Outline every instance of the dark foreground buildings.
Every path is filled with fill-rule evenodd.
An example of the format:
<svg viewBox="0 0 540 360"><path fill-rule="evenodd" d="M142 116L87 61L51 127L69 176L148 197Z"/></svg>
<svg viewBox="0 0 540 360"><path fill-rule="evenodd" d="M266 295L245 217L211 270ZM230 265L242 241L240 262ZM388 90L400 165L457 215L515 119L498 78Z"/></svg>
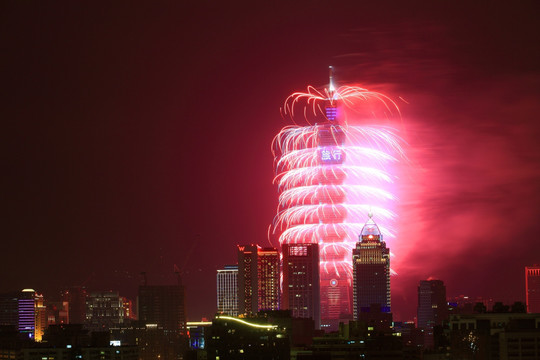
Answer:
<svg viewBox="0 0 540 360"><path fill-rule="evenodd" d="M484 313L482 314L454 315L449 316L448 326L445 331L449 342L449 355L451 359L498 360L540 360L540 314L512 313Z"/></svg>
<svg viewBox="0 0 540 360"><path fill-rule="evenodd" d="M209 327L206 333L206 347L207 359L212 360L240 359L283 360L289 359L290 355L289 340L285 329L281 328L276 325L270 324L264 319L250 318L244 319L232 317L224 315L219 315L214 319L211 327Z"/></svg>

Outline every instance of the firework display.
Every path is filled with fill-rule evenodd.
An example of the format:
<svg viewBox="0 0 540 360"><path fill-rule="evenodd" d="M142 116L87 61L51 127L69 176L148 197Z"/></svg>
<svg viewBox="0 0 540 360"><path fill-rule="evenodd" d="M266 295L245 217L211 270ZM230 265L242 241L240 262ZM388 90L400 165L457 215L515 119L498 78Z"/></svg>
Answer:
<svg viewBox="0 0 540 360"><path fill-rule="evenodd" d="M396 179L395 166L399 158L403 156L401 141L394 126L382 125L381 118L387 119L400 113L397 107L387 96L355 86L345 86L334 89L331 80L329 88L321 91L309 86L306 92L293 94L286 99L282 113L296 122L295 113L301 113L305 125L291 125L283 128L273 141L276 176L274 180L280 193L278 209L273 224L273 234L279 238L279 244L318 243L320 248L321 318L327 320L347 318L352 311L352 250L371 211L381 231L390 244L395 237L395 209L396 197L394 185Z"/></svg>

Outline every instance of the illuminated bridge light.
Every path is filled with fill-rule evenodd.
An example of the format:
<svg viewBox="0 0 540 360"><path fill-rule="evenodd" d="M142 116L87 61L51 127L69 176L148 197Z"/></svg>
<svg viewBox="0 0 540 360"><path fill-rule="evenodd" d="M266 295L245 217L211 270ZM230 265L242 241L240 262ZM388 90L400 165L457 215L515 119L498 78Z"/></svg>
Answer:
<svg viewBox="0 0 540 360"><path fill-rule="evenodd" d="M228 316L216 316L217 319L227 320L231 320L252 327L256 328L269 329L276 329L279 327L276 325L267 325L252 323L239 318L232 317Z"/></svg>

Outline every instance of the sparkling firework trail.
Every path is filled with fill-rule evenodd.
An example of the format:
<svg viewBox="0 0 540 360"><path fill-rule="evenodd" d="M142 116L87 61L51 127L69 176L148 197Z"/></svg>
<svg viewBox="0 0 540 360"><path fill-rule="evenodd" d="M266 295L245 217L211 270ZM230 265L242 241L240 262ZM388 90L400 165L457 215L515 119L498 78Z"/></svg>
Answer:
<svg viewBox="0 0 540 360"><path fill-rule="evenodd" d="M274 179L280 193L277 214L273 222L272 233L279 238L280 244L303 243L318 243L320 248L321 294L321 318L334 319L351 312L350 298L352 282L351 252L366 221L368 212L373 212L381 231L390 243L395 239L395 203L397 198L394 189L396 163L404 157L402 142L395 127L381 125L380 117L386 120L400 115L397 105L385 95L354 86L344 86L334 90L332 82L329 88L321 91L309 86L306 92L297 92L287 98L281 112L296 124L285 127L274 139L272 147L275 160L276 175ZM379 107L368 116L360 114L374 104ZM305 126L298 125L295 120L298 112L302 113Z"/></svg>

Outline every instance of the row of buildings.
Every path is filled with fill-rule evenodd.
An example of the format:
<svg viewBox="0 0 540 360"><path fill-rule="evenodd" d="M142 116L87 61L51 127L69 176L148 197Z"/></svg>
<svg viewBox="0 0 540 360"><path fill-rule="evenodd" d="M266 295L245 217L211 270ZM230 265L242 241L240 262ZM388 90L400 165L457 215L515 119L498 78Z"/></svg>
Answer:
<svg viewBox="0 0 540 360"><path fill-rule="evenodd" d="M316 328L336 330L339 323L321 320L321 312L339 309L339 296L335 296L336 302L320 302L320 273L325 271L326 264L320 262L319 245L315 243L283 244L280 252L277 248L265 248L252 244L238 246L238 264L225 266L217 271L217 309L220 314L251 316L262 310L290 310L293 317L314 319ZM340 321L358 319L374 305L378 305L383 313L391 313L390 272L390 253L376 224L371 216L363 228L353 253L351 263L353 286L350 300L353 305L353 314L339 314ZM434 322L439 324L447 307L446 291L442 280L426 280L419 283L418 294L418 327L427 328ZM528 313L540 313L540 265L525 268L526 278L526 305ZM331 292L325 296L332 300L331 285L326 291ZM321 309L325 306L331 309Z"/></svg>
<svg viewBox="0 0 540 360"><path fill-rule="evenodd" d="M334 314L335 321L321 320L321 313L333 313L341 309L338 282L330 282L330 286L325 289L328 302L320 302L320 273L325 272L331 263L320 263L320 249L318 243L290 244L282 244L281 252L276 248L265 248L252 244L238 246L238 264L225 266L217 271L217 305L218 313L235 316L242 315L251 316L262 310L290 310L293 317L314 319L316 328L336 330L341 319L351 320L360 318L362 313L370 311L372 305L378 305L383 313L391 313L390 276L390 252L385 243L378 227L371 216L364 226L352 255L351 264L353 283L349 301L353 304L353 314Z"/></svg>
<svg viewBox="0 0 540 360"><path fill-rule="evenodd" d="M180 283L176 285L157 286L143 285L139 287L137 299L137 313L133 311L132 302L114 291L88 292L82 286L63 291L61 301L46 301L43 296L32 289L25 289L19 292L0 294L0 359L125 359L181 359L187 347L187 335L184 287Z"/></svg>

